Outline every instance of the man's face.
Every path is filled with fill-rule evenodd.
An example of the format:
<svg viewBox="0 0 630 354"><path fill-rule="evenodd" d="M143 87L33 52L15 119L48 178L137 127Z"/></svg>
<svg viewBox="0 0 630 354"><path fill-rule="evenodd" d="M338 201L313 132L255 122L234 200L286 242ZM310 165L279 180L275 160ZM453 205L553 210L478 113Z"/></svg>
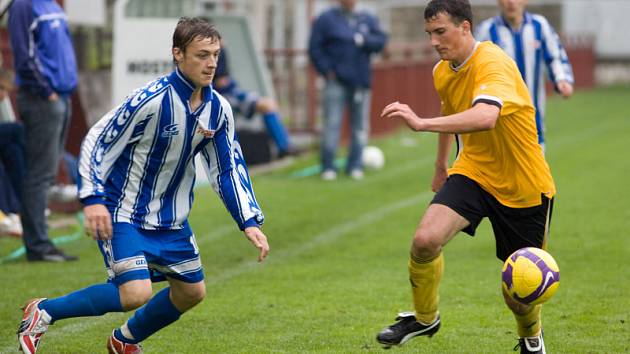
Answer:
<svg viewBox="0 0 630 354"><path fill-rule="evenodd" d="M451 15L440 12L435 16L425 21L425 30L429 36L430 42L439 55L442 60L450 60L459 59L460 54L463 50L464 42L466 31L470 31L470 27L467 21L462 22L459 26L455 25L452 20Z"/></svg>
<svg viewBox="0 0 630 354"><path fill-rule="evenodd" d="M211 84L214 76L220 50L220 40L211 38L202 38L198 36L193 39L187 46L183 52L180 48L173 48L173 55L177 63L178 67L182 73L194 83L196 87L204 87Z"/></svg>
<svg viewBox="0 0 630 354"><path fill-rule="evenodd" d="M353 10L357 3L357 0L338 0L338 1L342 7L348 10Z"/></svg>
<svg viewBox="0 0 630 354"><path fill-rule="evenodd" d="M516 20L522 18L527 4L527 0L498 0L498 5L499 5L504 16L509 20Z"/></svg>

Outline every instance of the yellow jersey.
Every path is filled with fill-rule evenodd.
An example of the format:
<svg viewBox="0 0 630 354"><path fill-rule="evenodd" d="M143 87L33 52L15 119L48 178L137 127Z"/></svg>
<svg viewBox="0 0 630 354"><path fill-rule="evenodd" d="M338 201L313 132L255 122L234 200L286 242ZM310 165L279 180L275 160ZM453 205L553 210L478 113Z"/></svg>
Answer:
<svg viewBox="0 0 630 354"><path fill-rule="evenodd" d="M514 208L523 208L541 205L541 193L550 199L555 193L555 186L541 147L537 141L537 132L535 122L535 110L527 88L514 61L502 49L491 42L477 43L471 56L457 68L453 68L448 61L441 61L434 67L434 84L440 98L442 111L445 116L470 109L475 103L481 102L493 104L500 107L500 114L494 129L483 131L456 135L457 147L457 158L447 174L462 174L475 181L502 204Z"/></svg>

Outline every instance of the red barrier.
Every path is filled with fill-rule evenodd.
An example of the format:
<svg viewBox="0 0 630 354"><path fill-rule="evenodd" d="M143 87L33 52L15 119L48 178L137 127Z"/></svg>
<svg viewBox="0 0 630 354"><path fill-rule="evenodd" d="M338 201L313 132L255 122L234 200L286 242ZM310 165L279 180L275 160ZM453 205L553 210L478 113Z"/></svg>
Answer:
<svg viewBox="0 0 630 354"><path fill-rule="evenodd" d="M440 110L439 99L433 85L432 72L434 63L426 61L406 61L402 62L385 62L373 65L373 77L371 111L371 136L378 136L386 134L404 125L401 121L384 120L379 117L381 112L386 105L392 102L397 101L407 104L420 116L434 116L439 114Z"/></svg>

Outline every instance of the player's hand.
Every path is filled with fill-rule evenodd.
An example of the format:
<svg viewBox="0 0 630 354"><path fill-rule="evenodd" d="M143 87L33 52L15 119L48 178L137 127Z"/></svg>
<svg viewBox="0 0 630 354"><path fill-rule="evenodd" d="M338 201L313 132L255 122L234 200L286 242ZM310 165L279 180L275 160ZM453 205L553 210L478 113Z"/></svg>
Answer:
<svg viewBox="0 0 630 354"><path fill-rule="evenodd" d="M438 192L442 187L446 181L446 180L448 176L447 168L440 167L436 167L434 175L431 186L433 192Z"/></svg>
<svg viewBox="0 0 630 354"><path fill-rule="evenodd" d="M113 234L111 215L105 205L101 204L94 204L83 207L84 219L84 226L87 234L96 240L108 240L112 238Z"/></svg>
<svg viewBox="0 0 630 354"><path fill-rule="evenodd" d="M59 96L54 92L50 94L47 99L49 100L47 101L53 102L58 100L59 98Z"/></svg>
<svg viewBox="0 0 630 354"><path fill-rule="evenodd" d="M424 125L421 118L416 115L410 107L406 104L401 103L397 101L386 106L383 110L381 114L381 118L390 118L388 119L396 118L403 119L409 128L415 131L421 131Z"/></svg>
<svg viewBox="0 0 630 354"><path fill-rule="evenodd" d="M260 253L258 257L258 262L262 262L265 259L269 252L270 248L268 244L267 238L259 227L249 227L244 230L246 236L254 246L260 250Z"/></svg>
<svg viewBox="0 0 630 354"><path fill-rule="evenodd" d="M564 98L568 98L572 95L573 91L573 85L566 81L561 81L557 83L557 88L559 92Z"/></svg>

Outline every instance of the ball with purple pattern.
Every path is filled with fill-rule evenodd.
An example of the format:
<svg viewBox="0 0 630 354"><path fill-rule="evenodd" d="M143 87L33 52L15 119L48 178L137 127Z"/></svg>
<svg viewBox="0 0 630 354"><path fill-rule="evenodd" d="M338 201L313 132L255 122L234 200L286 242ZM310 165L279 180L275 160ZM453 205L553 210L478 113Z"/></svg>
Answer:
<svg viewBox="0 0 630 354"><path fill-rule="evenodd" d="M518 249L504 262L502 273L502 284L503 290L515 300L522 303L534 305L542 303L548 300L556 292L559 285L559 269L556 262L550 254L541 249L532 247Z"/></svg>

